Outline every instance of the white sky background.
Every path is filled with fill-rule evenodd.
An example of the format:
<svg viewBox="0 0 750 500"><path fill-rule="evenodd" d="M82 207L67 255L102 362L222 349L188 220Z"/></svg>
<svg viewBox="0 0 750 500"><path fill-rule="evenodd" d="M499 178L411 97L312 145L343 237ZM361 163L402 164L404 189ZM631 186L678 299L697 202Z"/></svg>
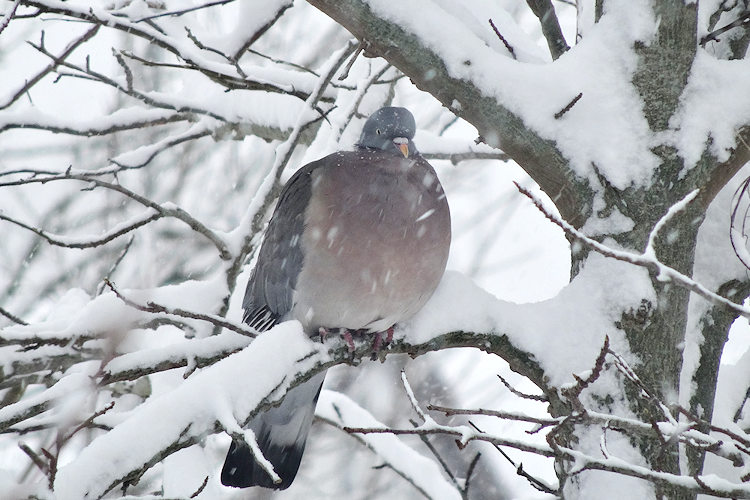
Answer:
<svg viewBox="0 0 750 500"><path fill-rule="evenodd" d="M479 286L503 300L520 303L537 302L555 296L568 282L570 257L568 245L560 230L549 222L515 190L512 180L531 188L535 185L514 162L468 161L453 167L449 162L433 161L446 189L452 212L454 237L448 268L469 275ZM204 161L209 168L191 174L189 195L175 201L219 230L232 230L242 216L260 179L246 163L273 163L273 146L248 138L240 143L217 143L215 151L190 160ZM441 364L444 380L451 383L465 405L540 412L544 409L515 398L495 379L500 372L524 392L534 388L509 372L502 360L473 351L436 353L406 364L406 372L423 370L426 363ZM104 154L87 151L87 141L38 131L13 130L0 134L0 171L29 166L61 171L70 163L82 168L104 167ZM119 105L113 93L101 86L67 80L55 85L50 76L31 93L33 105L26 98L14 108L20 117L32 117L39 111L59 120L74 115L80 121L104 119ZM295 6L279 24L289 23L288 34L299 34L299 23L315 27L305 45L293 35L284 40L276 26L272 43L261 40L255 48L303 64L319 59L320 38L344 39L331 31L332 21L305 4ZM194 492L206 473L216 474L223 461L227 436L210 437L206 454L191 448L169 458L164 466L165 493L179 495ZM296 115L292 100L248 100L244 109L199 76L190 76L158 89L176 99L208 99L224 113L281 116L293 123ZM20 41L27 35L23 23L12 23L0 36L0 97L10 93L21 80L48 61ZM398 85L394 104L411 108L419 127L428 128L432 135L419 131L415 143L424 150L451 115L434 100L403 79ZM61 196L70 192L71 186L54 183L0 196L0 210L33 222ZM170 256L155 240L152 253L147 245L140 250L136 262L127 263L132 274L117 276L117 284L126 288L145 289L160 283L160 260ZM77 314L88 298L77 291L36 305L24 317L41 320L51 312L60 322ZM537 20L521 1L491 2L524 15L515 16L520 27L538 47L524 46L527 58L548 58ZM204 18L205 40L220 40L241 13L238 2L198 14ZM33 282L43 282L59 261L75 269L76 261L86 255L74 250L46 249L43 254L46 264L34 267L24 293L33 294ZM89 52L102 71L117 64L108 54L112 45L119 45L120 35L103 29L73 60ZM17 478L18 464L25 460L13 439L0 437L0 469L10 471L0 477L0 489ZM489 446L482 448L483 456L506 470L506 487L519 497L533 497L534 492ZM85 26L49 22L46 27L46 45L56 51ZM285 498L301 498L312 490L324 496L323 486L316 490L316 469L304 463L298 482L281 496ZM0 246L0 288L17 263L13 259L23 251L22 240L14 239ZM388 418L389 401L375 395L349 394L376 417ZM174 333L162 328L160 337L136 333L127 341L136 346L155 347L179 340ZM452 143L472 146L477 131L462 121L450 127L445 135ZM575 9L555 3L568 43L575 40ZM551 480L554 476L548 461L509 451L530 469ZM361 380L363 372L385 385L399 382L380 375L377 366L339 372L369 386L371 380ZM182 381L180 372L154 376L154 394L167 394ZM302 163L331 152L329 144L315 144L305 153L298 153L287 174ZM202 498L244 498L245 493L226 491L213 476ZM144 189L172 175L159 158L152 179L131 178ZM137 158L141 144L113 143L106 154ZM307 459L328 448L326 458L332 456L330 440L312 438ZM738 360L747 345L735 331L729 348L732 362ZM481 421L487 430L519 432L524 426ZM230 316L239 321L238 305L248 272L242 274ZM240 194L230 199L235 206L226 207L226 192L239 183ZM59 149L75 141L81 150L76 156ZM228 178L217 177L211 166L220 162ZM192 301L212 298L211 292L196 291ZM623 173L622 183L644 173L633 170ZM197 256L193 261L196 269L207 266L208 259ZM591 150L575 152L583 156L604 154L593 145ZM440 399L440 393L422 395L424 404ZM137 214L110 214L114 223ZM27 297L4 305L11 309L29 301ZM549 132L565 140L566 129ZM340 382L333 373L328 387ZM10 229L0 221L0 234ZM403 426L411 414L396 423ZM563 71L580 71L575 65ZM636 138L639 131L625 130ZM358 131L347 131L350 140ZM400 395L398 388L387 393ZM686 156L691 151L686 141ZM523 80L509 83L523 85ZM138 184L128 185L138 191Z"/></svg>

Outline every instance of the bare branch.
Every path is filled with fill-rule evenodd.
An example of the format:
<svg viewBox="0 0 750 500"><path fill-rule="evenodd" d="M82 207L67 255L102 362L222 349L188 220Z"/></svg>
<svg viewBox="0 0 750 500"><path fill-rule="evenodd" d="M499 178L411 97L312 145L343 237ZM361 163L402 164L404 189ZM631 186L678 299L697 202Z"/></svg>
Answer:
<svg viewBox="0 0 750 500"><path fill-rule="evenodd" d="M178 17L190 12L192 12L219 5L224 5L232 2L236 0L216 0L204 4L184 9L166 12L153 15L141 18L133 21L134 22L143 22L148 20L152 20L157 18L169 16L174 17Z"/></svg>
<svg viewBox="0 0 750 500"><path fill-rule="evenodd" d="M512 57L514 59L518 59L513 48L504 37L491 19L488 20L488 21L496 35L502 42Z"/></svg>
<svg viewBox="0 0 750 500"><path fill-rule="evenodd" d="M552 58L556 60L558 58L570 48L566 42L553 6L551 0L527 0L527 3L532 11L539 19L544 37L547 41Z"/></svg>
<svg viewBox="0 0 750 500"><path fill-rule="evenodd" d="M734 28L750 24L750 10L747 10L739 14L738 18L724 26L709 33L700 39L700 46L705 47L706 44L711 41L719 41L718 37L724 33Z"/></svg>
<svg viewBox="0 0 750 500"><path fill-rule="evenodd" d="M28 325L28 323L4 309L4 308L0 307L0 315L4 316L12 321L17 324L24 325Z"/></svg>
<svg viewBox="0 0 750 500"><path fill-rule="evenodd" d="M63 62L71 53L81 45L92 38L98 32L100 25L95 25L82 35L69 43L64 51L58 57L48 53L53 62L51 63L33 77L27 80L26 83L10 96L5 103L0 104L0 110L7 108L19 99L23 95L27 92L43 78L50 73L56 70L57 66ZM0 127L0 131L4 130Z"/></svg>
<svg viewBox="0 0 750 500"><path fill-rule="evenodd" d="M516 473L524 478L537 490L552 494L558 493L558 491L544 481L535 477L523 470L523 463L516 463L498 444L493 444L493 447L516 469ZM473 422L469 421L469 423L477 432L482 432Z"/></svg>
<svg viewBox="0 0 750 500"><path fill-rule="evenodd" d="M0 187L4 187L48 182L62 180L76 180L86 182L95 187L101 187L118 192L135 201L158 212L161 217L170 217L178 219L188 225L191 229L207 238L218 249L221 260L229 260L232 256L227 243L214 232L181 208L171 203L159 204L120 185L104 181L87 174L79 174L69 171L63 174L34 177L19 180L0 182Z"/></svg>
<svg viewBox="0 0 750 500"><path fill-rule="evenodd" d="M0 213L0 220L4 220L30 231L36 234L48 242L49 244L61 247L81 249L88 248L94 248L105 244L115 239L162 217L161 213L151 209L138 216L97 238L92 236L79 238L73 238L56 235L17 220L13 218Z"/></svg>
<svg viewBox="0 0 750 500"><path fill-rule="evenodd" d="M579 92L564 108L554 114L554 119L559 119L566 113L583 97L583 92Z"/></svg>
<svg viewBox="0 0 750 500"><path fill-rule="evenodd" d="M538 395L528 394L518 391L499 374L496 375L506 388L513 394L523 399L527 399L535 401L548 402L548 398L543 395Z"/></svg>

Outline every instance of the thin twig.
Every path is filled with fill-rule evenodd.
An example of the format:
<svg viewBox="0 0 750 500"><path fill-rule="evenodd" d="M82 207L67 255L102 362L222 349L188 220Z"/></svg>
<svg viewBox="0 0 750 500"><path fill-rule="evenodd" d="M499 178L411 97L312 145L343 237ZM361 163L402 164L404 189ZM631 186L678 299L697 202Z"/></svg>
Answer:
<svg viewBox="0 0 750 500"><path fill-rule="evenodd" d="M34 177L0 183L0 187L4 187L47 182L61 180L75 180L89 183L93 186L101 187L118 192L144 206L154 209L165 217L172 217L182 221L196 232L202 235L212 242L217 249L222 260L229 260L232 256L227 243L212 230L178 206L171 204L165 204L161 205L118 184L107 182L85 174L74 174L70 170L62 174L40 177Z"/></svg>
<svg viewBox="0 0 750 500"><path fill-rule="evenodd" d="M516 389L499 374L496 375L506 388L513 394L523 399L526 399L534 401L545 402L549 401L547 397L543 395L536 395L524 393Z"/></svg>
<svg viewBox="0 0 750 500"><path fill-rule="evenodd" d="M253 338L258 334L255 330L228 321L224 318L220 316L193 312L178 308L171 308L149 301L145 305L139 304L124 296L115 288L112 282L105 280L106 284L118 298L124 302L129 306L141 311L154 314L161 313L181 317L205 321L217 327L225 328L245 336Z"/></svg>
<svg viewBox="0 0 750 500"><path fill-rule="evenodd" d="M200 486L189 498L197 498L207 485L209 478L209 476L205 476L204 480Z"/></svg>
<svg viewBox="0 0 750 500"><path fill-rule="evenodd" d="M9 312L5 309L1 307L0 308L0 315L4 316L12 321L17 324L22 325L28 325L28 323L17 316Z"/></svg>
<svg viewBox="0 0 750 500"><path fill-rule="evenodd" d="M426 422L428 418L421 408L408 381L404 369L401 372L401 379L404 389L412 407L418 415L422 420L422 422Z"/></svg>
<svg viewBox="0 0 750 500"><path fill-rule="evenodd" d="M218 5L224 5L232 2L236 0L216 0L208 3L184 9L166 12L149 16L143 17L139 19L133 20L133 22L137 23L155 19L158 18L168 16L178 17L183 15L187 13L211 7Z"/></svg>
<svg viewBox="0 0 750 500"><path fill-rule="evenodd" d="M559 111L554 114L554 119L559 119L566 113L583 97L583 93L581 92L575 96L566 106Z"/></svg>
<svg viewBox="0 0 750 500"><path fill-rule="evenodd" d="M514 60L518 58L517 57L513 48L500 32L494 23L492 19L488 19L489 23L496 35L502 42Z"/></svg>
<svg viewBox="0 0 750 500"><path fill-rule="evenodd" d="M594 367L588 377L584 379L573 373L576 382L573 386L564 388L560 391L571 403L578 411L584 412L583 405L579 398L583 390L597 380L601 374L603 369L606 356L610 352L609 345L609 337L605 336L604 342L599 354L595 360Z"/></svg>
<svg viewBox="0 0 750 500"><path fill-rule="evenodd" d="M52 245L67 248L82 249L99 247L115 239L162 217L161 213L151 210L149 210L140 217L134 219L128 224L115 230L105 234L97 239L90 238L90 237L78 239L64 238L49 233L43 230L17 220L13 218L0 213L0 220L4 220L23 228L36 234Z"/></svg>
<svg viewBox="0 0 750 500"><path fill-rule="evenodd" d="M26 81L24 85L19 89L4 103L0 105L0 110L6 109L16 101L47 75L55 70L59 64L81 45L95 36L100 27L97 23L84 34L70 42L59 56L55 56L50 53L46 54L53 60L46 67L34 76ZM32 46L36 47L33 43Z"/></svg>
<svg viewBox="0 0 750 500"><path fill-rule="evenodd" d="M524 471L522 463L516 463L498 444L492 443L494 448L515 468L518 475L524 477L536 490L552 494L558 492L545 482L535 477ZM469 421L469 423L473 428L479 432L483 432L473 422Z"/></svg>
<svg viewBox="0 0 750 500"><path fill-rule="evenodd" d="M446 462L435 447L429 440L428 436L424 435L419 435L419 438L432 454L438 462L441 467L454 485L457 489L461 490L461 487L458 481ZM419 426L417 422L413 420L408 420L415 428Z"/></svg>
<svg viewBox="0 0 750 500"><path fill-rule="evenodd" d="M48 474L48 464L35 452L27 445L23 442L19 442L18 445L21 450L29 457L34 465L41 471L46 475Z"/></svg>
<svg viewBox="0 0 750 500"><path fill-rule="evenodd" d="M466 474L465 484L463 489L461 493L464 500L468 500L469 496L469 490L471 482L470 483L475 468L479 461L481 457L481 453L477 452L468 467Z"/></svg>

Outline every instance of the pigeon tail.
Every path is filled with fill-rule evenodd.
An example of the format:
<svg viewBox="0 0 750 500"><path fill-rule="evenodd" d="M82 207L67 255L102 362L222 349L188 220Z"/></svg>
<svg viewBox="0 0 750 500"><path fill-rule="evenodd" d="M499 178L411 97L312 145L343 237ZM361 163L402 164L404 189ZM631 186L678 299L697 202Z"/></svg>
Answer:
<svg viewBox="0 0 750 500"><path fill-rule="evenodd" d="M322 385L325 371L289 391L279 405L255 417L250 424L263 455L272 465L281 482L275 483L261 465L256 462L247 443L237 443L233 441L229 449L221 474L221 482L226 486L241 488L256 486L280 490L288 488L293 481L298 471L309 431L313 420L315 407Z"/></svg>

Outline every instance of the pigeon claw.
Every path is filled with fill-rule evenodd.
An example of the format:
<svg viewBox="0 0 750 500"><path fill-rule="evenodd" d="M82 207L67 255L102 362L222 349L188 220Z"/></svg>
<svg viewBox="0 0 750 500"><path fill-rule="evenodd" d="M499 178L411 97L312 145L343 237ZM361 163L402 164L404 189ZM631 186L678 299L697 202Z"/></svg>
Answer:
<svg viewBox="0 0 750 500"><path fill-rule="evenodd" d="M377 360L382 348L389 345L392 341L395 328L391 327L384 331L377 332L374 334L375 336L372 349L371 360ZM381 362L384 361L385 355L380 356ZM385 339L382 338L385 333Z"/></svg>
<svg viewBox="0 0 750 500"><path fill-rule="evenodd" d="M348 352L353 355L353 354L355 350L355 346L352 334L352 331L348 329L343 329L343 331L342 335L347 344L348 348Z"/></svg>

